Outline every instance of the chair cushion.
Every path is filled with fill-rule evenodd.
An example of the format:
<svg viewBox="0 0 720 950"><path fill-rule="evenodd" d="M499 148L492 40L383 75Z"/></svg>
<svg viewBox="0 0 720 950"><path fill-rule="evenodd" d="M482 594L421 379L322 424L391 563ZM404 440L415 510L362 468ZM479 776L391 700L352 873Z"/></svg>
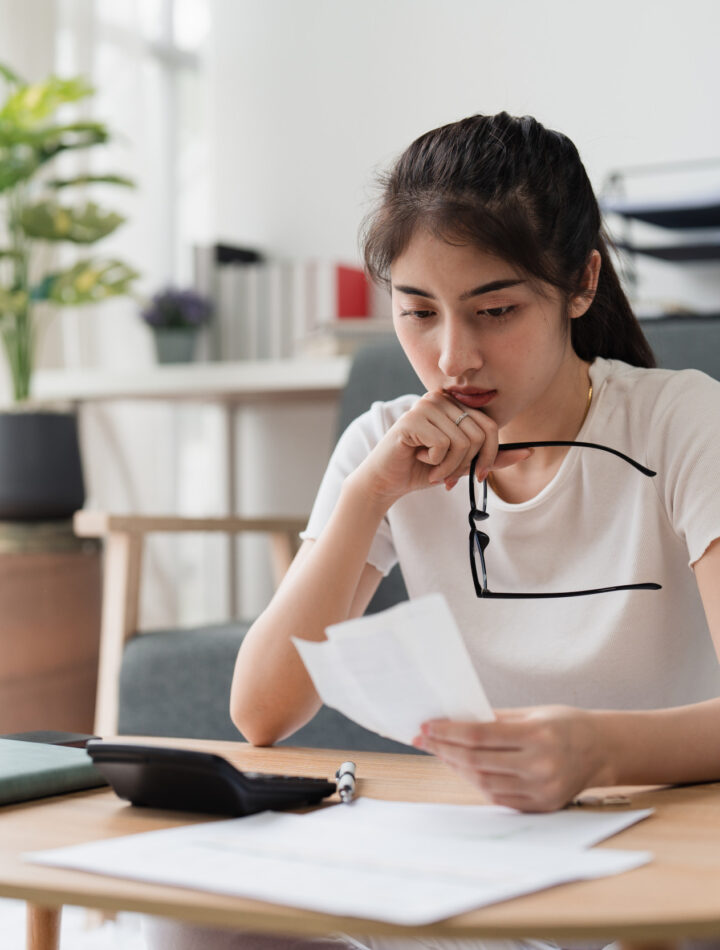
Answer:
<svg viewBox="0 0 720 950"><path fill-rule="evenodd" d="M160 630L137 635L128 642L124 654L120 680L119 715L120 734L197 738L235 741L243 738L230 719L229 712L230 689L237 651L250 624L245 622L184 629ZM417 751L364 729L335 710L323 706L308 724L280 744L287 745L395 752Z"/></svg>
<svg viewBox="0 0 720 950"><path fill-rule="evenodd" d="M158 630L137 635L127 643L124 653L120 679L119 716L118 729L121 734L207 738L233 740L239 737L229 715L230 688L237 651L249 624L234 624L221 624L195 628Z"/></svg>
<svg viewBox="0 0 720 950"><path fill-rule="evenodd" d="M655 354L658 366L670 369L680 369L693 368L700 370L720 380L720 319L709 317L682 317L640 320L643 331Z"/></svg>

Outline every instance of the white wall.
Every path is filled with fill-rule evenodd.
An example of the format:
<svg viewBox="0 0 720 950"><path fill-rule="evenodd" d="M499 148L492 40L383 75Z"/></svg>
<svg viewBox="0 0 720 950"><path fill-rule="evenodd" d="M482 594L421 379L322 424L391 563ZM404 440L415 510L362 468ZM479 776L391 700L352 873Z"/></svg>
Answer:
<svg viewBox="0 0 720 950"><path fill-rule="evenodd" d="M44 78L54 65L55 45L54 29L55 19L55 0L0 0L0 61L8 64L25 78L32 80Z"/></svg>
<svg viewBox="0 0 720 950"><path fill-rule="evenodd" d="M579 0L244 0L213 0L216 26L211 59L214 74L215 210L218 232L229 239L250 242L282 254L356 256L356 233L371 191L373 169L385 165L423 131L477 112L528 113L574 139L597 189L611 167L720 155L720 116L718 112L720 7L716 0L608 0L593 4ZM695 267L682 274L666 265L653 266L643 288L646 297L672 291L687 276L699 305L717 307L718 269Z"/></svg>

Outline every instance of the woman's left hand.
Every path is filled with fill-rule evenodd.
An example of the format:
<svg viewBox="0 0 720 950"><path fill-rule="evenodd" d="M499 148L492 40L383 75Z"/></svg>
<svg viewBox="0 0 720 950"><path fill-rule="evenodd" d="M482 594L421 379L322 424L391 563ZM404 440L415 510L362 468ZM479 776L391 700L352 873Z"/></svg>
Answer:
<svg viewBox="0 0 720 950"><path fill-rule="evenodd" d="M440 719L423 723L420 735L412 742L415 746L435 755L478 787L494 803L529 812L546 812L562 808L583 789L591 786L612 784L598 716L591 711L565 706L544 706L496 711L496 721L486 723L471 723Z"/></svg>

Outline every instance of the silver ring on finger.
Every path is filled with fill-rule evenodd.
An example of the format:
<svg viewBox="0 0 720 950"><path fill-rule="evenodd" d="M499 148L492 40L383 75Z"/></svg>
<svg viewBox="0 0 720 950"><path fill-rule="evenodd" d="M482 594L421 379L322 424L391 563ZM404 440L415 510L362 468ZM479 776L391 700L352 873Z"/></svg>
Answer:
<svg viewBox="0 0 720 950"><path fill-rule="evenodd" d="M459 426L462 421L471 414L465 410L464 412L460 414L456 420L454 420L456 426Z"/></svg>

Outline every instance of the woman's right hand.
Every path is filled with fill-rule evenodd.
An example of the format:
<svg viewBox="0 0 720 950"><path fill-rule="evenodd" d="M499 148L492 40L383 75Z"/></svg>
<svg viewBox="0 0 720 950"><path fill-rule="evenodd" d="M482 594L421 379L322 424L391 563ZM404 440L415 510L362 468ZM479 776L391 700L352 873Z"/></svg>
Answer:
<svg viewBox="0 0 720 950"><path fill-rule="evenodd" d="M373 498L384 500L388 507L405 494L444 482L447 489L452 488L460 477L468 474L472 458L480 452L475 475L481 482L491 470L507 467L529 458L531 449L498 452L498 429L494 421L480 410L468 409L440 390L426 393L412 408L399 418L351 477ZM464 413L466 414L458 425L455 421Z"/></svg>

